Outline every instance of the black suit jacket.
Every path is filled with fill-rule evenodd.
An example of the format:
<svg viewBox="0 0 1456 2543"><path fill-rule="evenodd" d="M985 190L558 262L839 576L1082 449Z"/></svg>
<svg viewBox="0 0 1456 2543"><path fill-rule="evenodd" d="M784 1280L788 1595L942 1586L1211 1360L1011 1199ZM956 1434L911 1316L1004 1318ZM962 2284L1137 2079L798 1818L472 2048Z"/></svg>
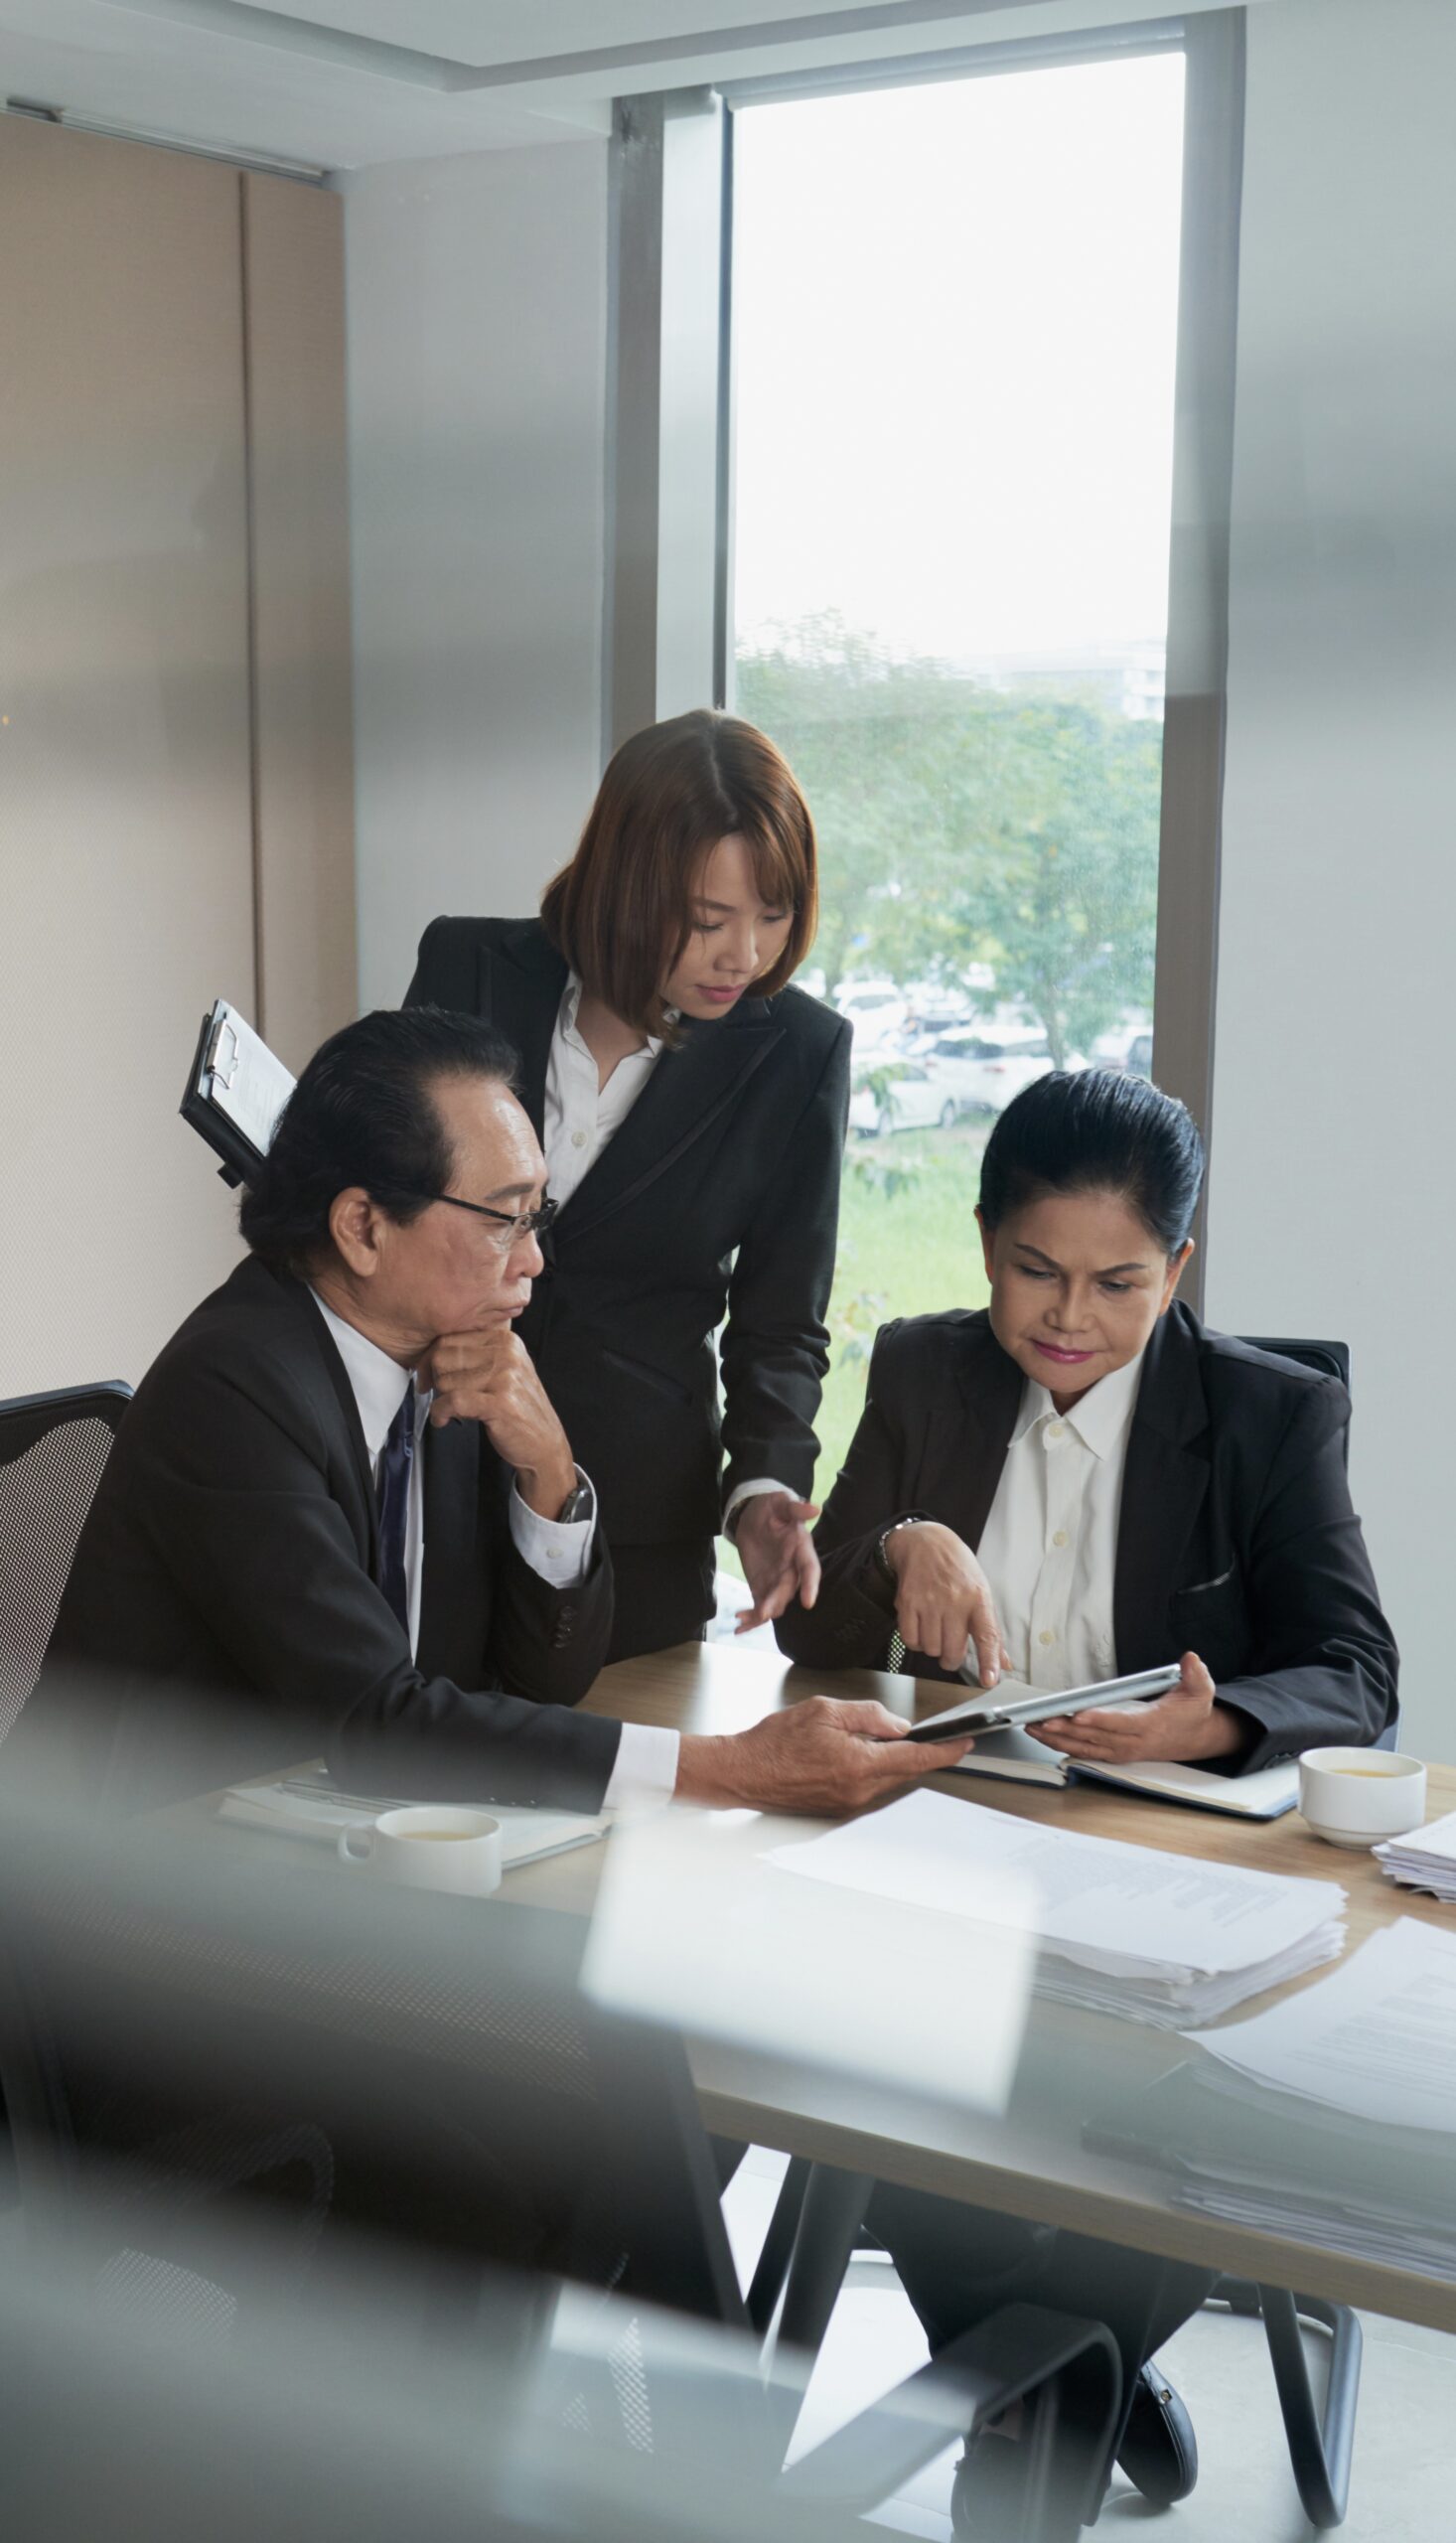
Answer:
<svg viewBox="0 0 1456 2543"><path fill-rule="evenodd" d="M593 1571L580 1589L559 1590L536 1577L509 1535L509 1475L477 1423L456 1423L424 1433L424 1563L418 1661L379 1587L376 1504L353 1389L326 1325L306 1287L250 1258L178 1329L129 1405L78 1545L41 1680L0 1756L6 1782L30 1769L59 1772L77 1798L128 1811L322 1754L347 1789L389 1795L599 1807L619 1745L619 1725L566 1711L586 1693L604 1658L612 1614L610 1566L598 1538Z"/></svg>
<svg viewBox="0 0 1456 2543"><path fill-rule="evenodd" d="M1124 1468L1114 1578L1114 1633L1118 1670L1132 1672L1198 1652L1227 1703L1247 1719L1248 1746L1237 1765L1243 1772L1312 1744L1372 1742L1395 1717L1397 1657L1348 1491L1344 1455L1350 1401L1338 1382L1209 1330L1178 1303L1157 1324L1144 1359ZM876 1340L864 1414L814 1536L824 1572L814 1608L793 1607L778 1626L780 1644L794 1659L820 1667L883 1664L893 1626L893 1594L873 1559L879 1534L899 1516L933 1517L978 1549L1005 1460L1024 1382L981 1311L935 1314L885 1325ZM906 1654L905 1669L933 1679L946 1675L923 1654Z"/></svg>
<svg viewBox="0 0 1456 2543"><path fill-rule="evenodd" d="M520 1329L581 1464L598 1489L611 1542L641 1546L711 1537L721 1524L722 1498L738 1481L769 1474L806 1495L817 1451L813 1429L827 1358L826 1308L832 1276L849 1080L850 1026L815 1000L790 987L772 999L745 997L723 1021L683 1024L679 1048L664 1051L630 1115L564 1208L545 1242L546 1266ZM439 919L426 931L406 1000L472 1012L496 1024L519 1054L521 1101L541 1136L548 1056L568 970L537 921ZM723 1317L721 1434L713 1336Z"/></svg>

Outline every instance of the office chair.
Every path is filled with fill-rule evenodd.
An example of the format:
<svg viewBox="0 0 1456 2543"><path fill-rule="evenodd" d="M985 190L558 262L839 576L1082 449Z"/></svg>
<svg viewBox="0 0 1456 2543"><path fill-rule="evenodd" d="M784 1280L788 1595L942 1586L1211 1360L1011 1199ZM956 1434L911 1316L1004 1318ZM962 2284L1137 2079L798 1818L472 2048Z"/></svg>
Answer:
<svg viewBox="0 0 1456 2543"><path fill-rule="evenodd" d="M763 2484L727 2444L732 2384L756 2381L757 2359L735 2335L597 2296L588 2309L566 2292L544 2359L513 2335L533 2307L528 2285L493 2279L470 2336L445 2349L418 2341L399 2277L366 2263L320 2290L253 2293L269 2265L254 2236L245 2271L257 2335L231 2345L221 2372L217 2344L153 2331L141 2339L93 2313L67 2275L34 2262L0 2272L0 2389L9 2404L0 2456L0 2522L29 2543L75 2543L78 2536L134 2543L199 2534L214 2543L389 2543L415 2535L446 2543L843 2543L848 2520L832 2509L799 2505ZM667 2391L684 2444L669 2455L610 2445L559 2407L572 2378L593 2379L603 2350L636 2346L646 2358L655 2405Z"/></svg>
<svg viewBox="0 0 1456 2543"><path fill-rule="evenodd" d="M77 1540L131 1392L123 1382L111 1381L0 1402L0 1741L11 1728L34 1688L54 1624Z"/></svg>
<svg viewBox="0 0 1456 2543"><path fill-rule="evenodd" d="M560 2280L748 2335L711 2156L679 2039L594 2005L578 1978L585 1928L568 1915L401 1889L338 1868L240 1862L209 1827L196 1836L148 1825L102 1837L12 1814L0 1834L0 2084L10 2111L22 2209L42 2238L59 2215L73 2275L116 2298L171 2286L247 2333L246 2287L227 2281L226 2242L260 2219L303 2288L364 2243L417 2281L424 2336L469 2337L489 2277L504 2269L540 2292L541 2323ZM1010 2307L784 2472L805 2371L827 2322L838 2281L804 2289L791 2268L787 2308L806 2349L798 2380L733 2385L734 2450L777 2497L854 2511L874 2506L946 2447L947 2422L970 2430L1017 2400L1029 2409L1029 2497L1038 2543L1077 2537L1120 2403L1120 2360L1103 2326L1034 2307ZM568 2396L573 2421L644 2452L672 2447L671 2401L629 2349L606 2358L599 2381Z"/></svg>
<svg viewBox="0 0 1456 2543"><path fill-rule="evenodd" d="M1334 1340L1296 1339L1242 1336L1241 1340L1249 1347L1289 1360L1335 1378L1348 1389L1350 1384L1351 1356L1348 1344Z"/></svg>

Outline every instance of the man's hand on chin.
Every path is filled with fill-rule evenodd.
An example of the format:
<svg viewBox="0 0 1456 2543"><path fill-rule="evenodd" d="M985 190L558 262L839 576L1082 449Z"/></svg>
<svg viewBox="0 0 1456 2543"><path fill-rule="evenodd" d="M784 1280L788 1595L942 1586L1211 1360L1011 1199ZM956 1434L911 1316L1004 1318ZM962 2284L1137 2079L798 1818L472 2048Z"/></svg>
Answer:
<svg viewBox="0 0 1456 2543"><path fill-rule="evenodd" d="M509 1320L438 1338L418 1362L417 1382L434 1390L429 1419L434 1427L459 1420L479 1421L504 1462L514 1468L521 1497L540 1516L554 1519L576 1484L577 1476L569 1442L526 1349Z"/></svg>

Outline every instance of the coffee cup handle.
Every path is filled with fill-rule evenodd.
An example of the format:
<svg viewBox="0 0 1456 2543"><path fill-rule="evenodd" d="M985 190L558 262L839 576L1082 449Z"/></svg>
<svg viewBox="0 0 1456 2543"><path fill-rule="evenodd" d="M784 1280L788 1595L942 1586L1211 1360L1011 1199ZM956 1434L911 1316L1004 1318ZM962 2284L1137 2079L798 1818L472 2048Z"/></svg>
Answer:
<svg viewBox="0 0 1456 2543"><path fill-rule="evenodd" d="M372 1851L373 1829L347 1828L340 1833L337 1843L337 1853L342 1862L357 1865L366 1864Z"/></svg>

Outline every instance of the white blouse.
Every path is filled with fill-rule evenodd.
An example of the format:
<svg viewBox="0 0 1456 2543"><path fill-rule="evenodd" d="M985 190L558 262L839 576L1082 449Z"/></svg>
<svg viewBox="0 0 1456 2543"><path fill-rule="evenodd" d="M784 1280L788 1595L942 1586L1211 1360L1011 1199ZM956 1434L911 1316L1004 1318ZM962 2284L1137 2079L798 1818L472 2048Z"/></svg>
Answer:
<svg viewBox="0 0 1456 2543"><path fill-rule="evenodd" d="M1007 1455L977 1553L990 1584L1015 1678L1051 1693L1116 1675L1113 1593L1118 1523L1126 1452L1141 1373L1141 1355L1129 1365L1102 1378L1065 1415L1058 1415L1047 1387L1027 1378Z"/></svg>
<svg viewBox="0 0 1456 2543"><path fill-rule="evenodd" d="M545 1085L543 1144L549 1193L560 1205L568 1201L643 1093L664 1046L661 1038L649 1038L645 1048L620 1060L604 1087L599 1087L597 1062L576 1027L583 982L571 972L562 999L551 1041Z"/></svg>

